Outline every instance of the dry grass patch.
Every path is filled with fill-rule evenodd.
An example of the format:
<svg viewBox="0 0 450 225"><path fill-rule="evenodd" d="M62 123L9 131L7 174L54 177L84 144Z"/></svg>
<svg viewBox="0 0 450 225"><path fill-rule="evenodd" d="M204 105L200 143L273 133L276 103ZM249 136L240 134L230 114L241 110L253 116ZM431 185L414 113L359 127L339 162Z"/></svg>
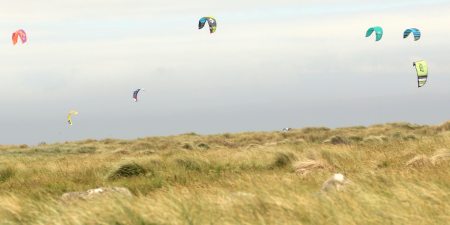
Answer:
<svg viewBox="0 0 450 225"><path fill-rule="evenodd" d="M417 156L416 156L412 159L407 162L406 165L407 166L417 167L430 166L434 165L434 161L430 159L430 158L425 155L419 155Z"/></svg>
<svg viewBox="0 0 450 225"><path fill-rule="evenodd" d="M294 162L296 163L292 164L296 174L297 173L303 175L305 175L313 172L318 170L322 170L327 168L330 167L328 163L323 160L312 160L308 159L308 160Z"/></svg>
<svg viewBox="0 0 450 225"><path fill-rule="evenodd" d="M443 162L447 162L450 158L450 150L446 149L442 149L437 151L430 157L429 157L425 155L418 155L416 156L405 164L407 166L418 167L429 166L433 166L438 165Z"/></svg>
<svg viewBox="0 0 450 225"><path fill-rule="evenodd" d="M113 154L120 155L130 155L131 153L130 151L122 149L119 149L115 151L114 150Z"/></svg>

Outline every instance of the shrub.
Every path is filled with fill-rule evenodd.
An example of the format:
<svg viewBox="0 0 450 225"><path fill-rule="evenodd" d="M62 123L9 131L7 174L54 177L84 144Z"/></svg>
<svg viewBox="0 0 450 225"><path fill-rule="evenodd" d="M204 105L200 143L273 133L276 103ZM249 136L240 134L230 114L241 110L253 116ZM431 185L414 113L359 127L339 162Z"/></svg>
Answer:
<svg viewBox="0 0 450 225"><path fill-rule="evenodd" d="M402 139L407 140L413 140L417 139L417 136L413 134L408 134L407 136Z"/></svg>
<svg viewBox="0 0 450 225"><path fill-rule="evenodd" d="M97 147L93 146L82 146L80 147L75 150L79 153L94 153L97 149Z"/></svg>
<svg viewBox="0 0 450 225"><path fill-rule="evenodd" d="M58 147L52 147L54 148L50 148L46 151L57 153L60 153L64 151L60 148Z"/></svg>
<svg viewBox="0 0 450 225"><path fill-rule="evenodd" d="M113 139L108 138L106 139L101 140L98 142L105 144L110 144L115 142L115 140Z"/></svg>
<svg viewBox="0 0 450 225"><path fill-rule="evenodd" d="M145 150L154 148L153 144L148 142L139 142L137 143L132 145L131 148L133 150Z"/></svg>
<svg viewBox="0 0 450 225"><path fill-rule="evenodd" d="M131 145L135 142L128 140L123 140L118 142L117 143L117 144L122 145Z"/></svg>
<svg viewBox="0 0 450 225"><path fill-rule="evenodd" d="M207 150L210 149L209 145L205 143L201 142L197 144L197 147L201 149Z"/></svg>
<svg viewBox="0 0 450 225"><path fill-rule="evenodd" d="M5 168L0 168L0 182L5 182L9 179L13 177L15 174L15 170L11 167L7 167Z"/></svg>
<svg viewBox="0 0 450 225"><path fill-rule="evenodd" d="M185 142L181 144L181 148L189 150L193 150L194 148L192 144L187 142Z"/></svg>
<svg viewBox="0 0 450 225"><path fill-rule="evenodd" d="M325 144L331 144L335 145L340 144L347 144L347 142L342 138L338 136L334 136L323 142Z"/></svg>
<svg viewBox="0 0 450 225"><path fill-rule="evenodd" d="M351 135L353 136L349 136L348 139L351 141L355 142L359 142L363 140L363 137L361 136Z"/></svg>
<svg viewBox="0 0 450 225"><path fill-rule="evenodd" d="M24 149L24 148L28 148L28 145L24 144L19 145L19 148Z"/></svg>
<svg viewBox="0 0 450 225"><path fill-rule="evenodd" d="M297 156L292 152L276 152L275 155L275 159L273 163L272 162L272 167L284 167L288 165L291 165L293 161L297 160Z"/></svg>
<svg viewBox="0 0 450 225"><path fill-rule="evenodd" d="M381 162L383 163L378 164L377 167L380 168L386 168L390 165L386 162Z"/></svg>
<svg viewBox="0 0 450 225"><path fill-rule="evenodd" d="M398 131L396 132L392 135L394 138L400 138L404 137L404 134L402 132Z"/></svg>
<svg viewBox="0 0 450 225"><path fill-rule="evenodd" d="M94 143L92 142L97 142L97 140L93 139L87 139L82 141L78 142L80 143L83 144Z"/></svg>
<svg viewBox="0 0 450 225"><path fill-rule="evenodd" d="M130 177L135 176L143 175L146 173L145 169L136 163L134 162L125 162L119 164L108 173L105 178L109 180L114 180L114 179Z"/></svg>
<svg viewBox="0 0 450 225"><path fill-rule="evenodd" d="M200 171L209 167L209 163L201 158L189 156L180 156L174 159L174 161L179 165L189 170Z"/></svg>
<svg viewBox="0 0 450 225"><path fill-rule="evenodd" d="M437 131L439 132L446 131L450 131L450 121L447 121L437 126Z"/></svg>
<svg viewBox="0 0 450 225"><path fill-rule="evenodd" d="M372 125L367 128L382 128L385 126L382 124L374 124L376 125Z"/></svg>
<svg viewBox="0 0 450 225"><path fill-rule="evenodd" d="M233 142L223 141L219 144L221 144L225 147L232 148L237 148L237 145Z"/></svg>
<svg viewBox="0 0 450 225"><path fill-rule="evenodd" d="M385 125L390 127L393 128L398 128L406 130L414 130L418 127L416 126L418 125L414 126L409 123L403 122L395 122L391 123L386 123Z"/></svg>
<svg viewBox="0 0 450 225"><path fill-rule="evenodd" d="M304 127L306 128L302 128L301 127L300 132L305 134L314 133L324 133L329 131L332 129L325 127Z"/></svg>

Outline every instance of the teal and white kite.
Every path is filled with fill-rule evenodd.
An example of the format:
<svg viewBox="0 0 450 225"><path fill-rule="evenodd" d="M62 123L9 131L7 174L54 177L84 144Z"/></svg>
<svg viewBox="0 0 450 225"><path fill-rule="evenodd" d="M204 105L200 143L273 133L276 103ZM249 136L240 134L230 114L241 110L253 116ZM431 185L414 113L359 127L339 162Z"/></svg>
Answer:
<svg viewBox="0 0 450 225"><path fill-rule="evenodd" d="M376 41L379 41L382 37L383 33L383 29L381 27L377 26L378 27L372 27L368 29L366 33L366 37L369 37L375 30L376 36Z"/></svg>

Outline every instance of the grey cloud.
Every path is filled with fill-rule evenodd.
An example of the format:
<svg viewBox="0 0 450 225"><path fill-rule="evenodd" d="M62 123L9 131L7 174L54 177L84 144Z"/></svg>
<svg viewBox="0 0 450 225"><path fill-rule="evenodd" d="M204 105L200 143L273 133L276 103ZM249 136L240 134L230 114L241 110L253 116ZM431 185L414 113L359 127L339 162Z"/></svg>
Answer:
<svg viewBox="0 0 450 225"><path fill-rule="evenodd" d="M30 1L30 8L25 7L23 13L31 12L31 6L40 9L21 19L14 16L0 23L0 33L9 38L14 29L29 27L29 43L12 46L9 39L0 43L0 69L2 76L0 91L2 109L0 113L0 144L36 144L41 141L50 142L91 138L133 138L154 135L167 135L187 132L214 133L280 129L284 127L366 125L397 120L420 123L438 123L446 120L448 86L450 79L446 74L449 48L446 44L450 32L442 27L441 21L449 21L448 3L421 5L416 1L400 1L403 5L377 11L366 9L370 7L361 1L356 5L365 9L346 12L320 13L308 16L283 12L296 12L297 1L262 2L258 1L245 1L213 2L206 4L202 1L157 3L153 2L111 2L95 15L104 2L96 1L59 2L45 9L47 2L42 7ZM211 36L207 30L197 30L197 21L207 10L219 13L217 32ZM426 60L430 68L429 82L418 91L412 60ZM364 38L366 28L376 25L384 26L385 34L381 42L375 43L374 38ZM419 42L401 39L403 30L415 26L423 31L423 39ZM247 21L236 17L253 10L273 12L266 15L257 12ZM132 92L141 86L147 89L140 94L138 103L132 102ZM66 116L72 109L80 112L73 117L73 126L67 125ZM7 3L8 15L19 13L18 8ZM355 1L329 1L324 3L350 5ZM419 12L426 13L427 17L416 17ZM309 0L304 7L317 4ZM324 10L333 10L324 4ZM35 18L36 12L43 13Z"/></svg>

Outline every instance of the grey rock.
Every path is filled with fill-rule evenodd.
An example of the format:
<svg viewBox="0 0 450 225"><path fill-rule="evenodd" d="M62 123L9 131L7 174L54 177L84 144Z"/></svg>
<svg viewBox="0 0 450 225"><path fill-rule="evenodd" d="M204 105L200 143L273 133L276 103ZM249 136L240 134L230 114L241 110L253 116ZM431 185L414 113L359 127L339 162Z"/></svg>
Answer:
<svg viewBox="0 0 450 225"><path fill-rule="evenodd" d="M355 183L353 181L344 178L344 175L343 175L339 173L335 174L323 184L321 190L328 193L335 192L335 191L339 192L343 191L347 189Z"/></svg>
<svg viewBox="0 0 450 225"><path fill-rule="evenodd" d="M63 194L59 199L60 203L64 204L81 200L83 201L96 199L100 198L111 197L122 197L131 198L132 196L131 192L127 188L119 187L101 187L99 188L87 190L86 192L72 192Z"/></svg>

